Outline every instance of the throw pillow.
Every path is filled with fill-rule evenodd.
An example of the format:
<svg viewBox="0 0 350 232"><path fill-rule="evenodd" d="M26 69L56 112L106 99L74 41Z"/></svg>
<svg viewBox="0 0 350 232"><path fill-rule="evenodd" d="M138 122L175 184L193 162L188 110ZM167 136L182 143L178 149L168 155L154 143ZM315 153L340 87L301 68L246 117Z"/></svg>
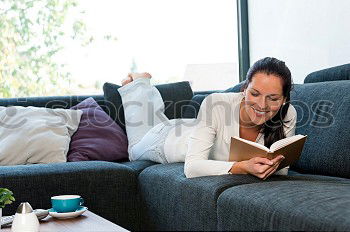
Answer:
<svg viewBox="0 0 350 232"><path fill-rule="evenodd" d="M72 137L68 154L68 161L88 161L92 160L115 161L120 161L128 158L128 154L127 150L128 144L126 135L123 131L105 112L91 96L75 106L71 107L71 109L78 109L83 111L80 123L77 131Z"/></svg>
<svg viewBox="0 0 350 232"><path fill-rule="evenodd" d="M183 113L182 112L187 104L189 103L193 95L191 87L188 81L184 81L180 82L166 84L156 85L155 86L159 91L163 99L165 106L165 115L170 119L181 118ZM106 82L103 86L104 96L105 100L105 104L107 108L112 119L116 121L119 126L125 131L125 125L124 110L122 104L122 100L120 95L117 89L122 86Z"/></svg>
<svg viewBox="0 0 350 232"><path fill-rule="evenodd" d="M0 150L0 165L11 165L30 164L47 163L66 162L66 156L69 148L69 144L71 137L78 127L82 113L82 111L62 109L52 109L41 107L32 107L12 106L10 107L0 107L0 139L1 143Z"/></svg>

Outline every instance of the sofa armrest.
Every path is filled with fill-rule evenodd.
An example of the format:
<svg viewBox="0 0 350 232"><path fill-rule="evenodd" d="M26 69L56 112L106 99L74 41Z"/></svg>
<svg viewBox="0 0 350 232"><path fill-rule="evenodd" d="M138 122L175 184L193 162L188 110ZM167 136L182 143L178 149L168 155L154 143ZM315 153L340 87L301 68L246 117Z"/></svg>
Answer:
<svg viewBox="0 0 350 232"><path fill-rule="evenodd" d="M3 214L6 215L14 214L16 209L21 202L29 202L34 209L40 208L45 209L51 208L51 201L50 197L56 195L79 195L84 198L85 204L90 210L111 221L129 229L137 229L135 228L130 228L130 225L136 225L138 220L137 215L138 202L137 195L137 173L130 168L122 164L102 161L85 161L83 162L76 162L28 165L8 166L0 167L0 180L1 186L10 189L14 194L16 201L4 208Z"/></svg>

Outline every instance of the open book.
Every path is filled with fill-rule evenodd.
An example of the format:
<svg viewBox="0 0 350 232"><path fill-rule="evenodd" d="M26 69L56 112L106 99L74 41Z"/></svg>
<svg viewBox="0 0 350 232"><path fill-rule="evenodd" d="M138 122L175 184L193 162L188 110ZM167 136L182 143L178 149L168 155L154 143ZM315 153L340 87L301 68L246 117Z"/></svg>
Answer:
<svg viewBox="0 0 350 232"><path fill-rule="evenodd" d="M285 158L279 166L277 170L281 169L288 166L298 160L301 154L307 135L295 135L290 137L282 139L276 142L271 145L270 149L261 144L244 139L237 137L238 136L231 137L230 155L229 160L232 161L239 161L248 160L254 157L262 157L272 159L279 155L283 155Z"/></svg>

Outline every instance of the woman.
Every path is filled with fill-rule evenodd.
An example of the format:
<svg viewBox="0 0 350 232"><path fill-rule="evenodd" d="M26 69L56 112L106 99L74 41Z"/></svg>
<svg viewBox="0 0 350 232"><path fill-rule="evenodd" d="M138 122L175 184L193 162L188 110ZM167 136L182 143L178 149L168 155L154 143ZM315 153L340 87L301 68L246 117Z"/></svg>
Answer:
<svg viewBox="0 0 350 232"><path fill-rule="evenodd" d="M185 174L188 178L201 176L231 174L250 174L264 179L273 174L287 174L288 168L275 172L284 158L282 155L271 160L257 157L246 161L234 162L228 162L230 142L231 137L236 136L263 144L268 147L276 141L295 134L296 112L293 106L289 104L292 84L291 74L284 62L274 58L267 57L256 62L248 71L246 80L241 93L214 93L205 98L201 105L197 119L175 119L169 120L164 114L164 103L157 89L150 85L151 74L145 73L132 73L122 81L122 87L118 89L123 101L126 127L129 143L128 151L130 160L149 160L161 163L185 162Z"/></svg>

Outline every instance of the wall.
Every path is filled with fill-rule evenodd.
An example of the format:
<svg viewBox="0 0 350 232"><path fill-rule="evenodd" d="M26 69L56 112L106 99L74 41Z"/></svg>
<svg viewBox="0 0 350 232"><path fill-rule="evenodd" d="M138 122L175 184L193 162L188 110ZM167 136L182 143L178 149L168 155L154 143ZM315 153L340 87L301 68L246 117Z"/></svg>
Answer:
<svg viewBox="0 0 350 232"><path fill-rule="evenodd" d="M295 83L302 83L306 75L313 71L347 63L350 63L350 0L345 0L255 0L249 0L248 4L250 52L250 64L263 57L272 56L284 60L291 71Z"/></svg>

